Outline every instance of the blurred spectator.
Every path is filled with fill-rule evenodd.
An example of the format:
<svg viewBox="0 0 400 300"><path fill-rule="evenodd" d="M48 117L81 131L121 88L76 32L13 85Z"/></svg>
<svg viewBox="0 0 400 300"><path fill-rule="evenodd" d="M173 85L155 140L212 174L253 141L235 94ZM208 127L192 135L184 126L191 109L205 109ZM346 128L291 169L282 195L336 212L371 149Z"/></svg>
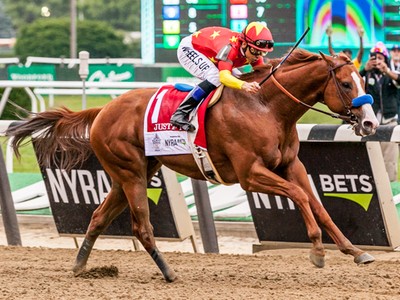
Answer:
<svg viewBox="0 0 400 300"><path fill-rule="evenodd" d="M362 64L363 53L364 55L363 38L364 32L363 28L359 27L358 26L357 30L359 37L359 49L356 58L353 59L353 54L351 49L347 48L343 49L342 52L350 58L357 69L361 69L360 68ZM326 33L328 37L328 46L329 52L332 56L335 55L332 44L332 27L330 24L326 30Z"/></svg>
<svg viewBox="0 0 400 300"><path fill-rule="evenodd" d="M390 60L390 66L391 70L396 71L400 71L400 50L399 45L395 45L391 48L390 55L391 59Z"/></svg>
<svg viewBox="0 0 400 300"><path fill-rule="evenodd" d="M398 115L398 84L400 84L400 75L389 68L389 54L387 48L382 42L378 42L371 50L369 58L361 72L359 73L365 78L365 88L367 93L371 94L374 100L373 108L381 125L397 125ZM390 181L392 182L397 180L399 149L397 143L381 142L381 146L386 169L388 173Z"/></svg>
<svg viewBox="0 0 400 300"><path fill-rule="evenodd" d="M393 45L392 49L391 47L390 55L391 59L390 60L390 69L395 72L400 73L400 50L399 45ZM398 89L398 95L397 99L398 103L398 115L400 116L400 89ZM394 83L398 88L400 87L395 80ZM400 124L400 118L398 120L398 124Z"/></svg>

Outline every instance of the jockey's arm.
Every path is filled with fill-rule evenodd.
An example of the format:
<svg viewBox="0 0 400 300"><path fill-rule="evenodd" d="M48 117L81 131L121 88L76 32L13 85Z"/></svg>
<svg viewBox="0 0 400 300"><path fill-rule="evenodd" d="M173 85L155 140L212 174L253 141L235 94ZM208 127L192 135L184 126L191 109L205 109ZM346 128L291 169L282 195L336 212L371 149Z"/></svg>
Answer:
<svg viewBox="0 0 400 300"><path fill-rule="evenodd" d="M221 70L219 73L219 78L221 83L226 86L229 87L237 89L241 89L243 84L245 82L232 75L231 71L229 70Z"/></svg>
<svg viewBox="0 0 400 300"><path fill-rule="evenodd" d="M220 69L219 76L220 82L224 85L228 87L238 89L242 89L248 92L255 93L260 89L260 87L257 82L251 82L251 83L243 81L232 75L232 71L233 65L226 61L220 61L218 65L219 71ZM263 64L262 63L262 58L261 61L257 62L255 65Z"/></svg>
<svg viewBox="0 0 400 300"><path fill-rule="evenodd" d="M219 61L217 66L219 70L219 76L220 82L224 85L228 87L237 89L241 89L244 82L236 77L232 74L233 64L228 58L227 60L223 60Z"/></svg>
<svg viewBox="0 0 400 300"><path fill-rule="evenodd" d="M257 92L260 88L259 84L256 82L249 82L243 81L233 76L229 70L223 70L219 72L220 78L220 82L224 85L233 88L238 89L242 89L253 94Z"/></svg>
<svg viewBox="0 0 400 300"><path fill-rule="evenodd" d="M245 82L237 78L238 76L242 74L239 70L235 69L233 69L233 64L229 61L220 61L218 64L220 82L224 85L232 88L241 89L243 84ZM255 66L264 64L262 58L260 56L260 59L250 65Z"/></svg>
<svg viewBox="0 0 400 300"><path fill-rule="evenodd" d="M219 77L221 84L231 88L238 89L243 89L249 92L255 92L259 89L258 82L248 83L234 76L233 71L233 62L237 57L239 49L233 47L229 44L222 48L218 53L216 57L219 61L217 65L219 72ZM263 58L260 56L257 60L251 63L252 66L260 65L263 64Z"/></svg>

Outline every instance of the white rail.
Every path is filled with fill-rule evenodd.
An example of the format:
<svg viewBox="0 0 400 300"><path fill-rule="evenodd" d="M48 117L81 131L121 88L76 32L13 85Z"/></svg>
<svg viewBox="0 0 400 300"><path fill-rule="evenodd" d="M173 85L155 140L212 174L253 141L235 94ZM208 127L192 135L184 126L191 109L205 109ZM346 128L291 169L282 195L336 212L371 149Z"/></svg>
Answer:
<svg viewBox="0 0 400 300"><path fill-rule="evenodd" d="M113 99L122 94L126 92L130 91L130 89L105 89L101 88L79 89L75 89L43 88L34 88L33 92L40 102L46 103L42 95L47 95L49 98L49 106L52 107L54 106L54 96L67 95L76 95L83 96L83 94L88 95L109 95Z"/></svg>
<svg viewBox="0 0 400 300"><path fill-rule="evenodd" d="M15 57L11 58L0 58L0 64L19 64L20 60L19 62L19 58Z"/></svg>
<svg viewBox="0 0 400 300"><path fill-rule="evenodd" d="M363 138L356 135L349 125L338 125L304 124L297 124L296 128L301 142L310 141L321 141L344 142L361 142ZM376 134L367 138L368 141L400 143L400 125L396 126L382 125L378 127ZM8 174L13 172L13 157L12 150L10 146L10 139L6 151L6 165ZM5 132L12 123L16 123L19 121L6 121L0 120L0 136L5 136ZM335 133L330 139L325 132L329 131L331 134L333 129Z"/></svg>
<svg viewBox="0 0 400 300"><path fill-rule="evenodd" d="M31 90L37 88L69 89L83 89L83 81L26 81L0 80L0 88L5 88L0 100L0 116L2 115L12 89L15 88L24 88L26 92L29 96L31 101L31 111L34 112L43 111L46 109L43 97L39 97ZM166 83L160 82L94 82L89 81L85 82L85 89L95 88L104 89L122 89L125 91L130 89L145 88L158 88ZM72 95L78 92L71 90ZM67 92L63 90L63 95L67 95ZM115 90L110 95L117 94ZM106 91L102 94L107 94Z"/></svg>
<svg viewBox="0 0 400 300"><path fill-rule="evenodd" d="M10 80L0 80L0 88L4 88L8 87L15 88L21 88L25 87L36 88L82 88L83 86L82 81L28 81L20 80L22 81ZM110 82L105 81L97 82L87 81L85 84L86 88L95 88L93 87L102 88L127 88L131 89L140 88L156 88L166 83L158 82Z"/></svg>
<svg viewBox="0 0 400 300"><path fill-rule="evenodd" d="M70 68L80 64L80 60L78 58L72 59L74 58L56 58L42 57L28 56L26 60L25 66L28 67L33 63L50 64L66 64ZM126 64L141 64L142 60L138 58L90 58L88 61L89 64L115 64L119 66Z"/></svg>

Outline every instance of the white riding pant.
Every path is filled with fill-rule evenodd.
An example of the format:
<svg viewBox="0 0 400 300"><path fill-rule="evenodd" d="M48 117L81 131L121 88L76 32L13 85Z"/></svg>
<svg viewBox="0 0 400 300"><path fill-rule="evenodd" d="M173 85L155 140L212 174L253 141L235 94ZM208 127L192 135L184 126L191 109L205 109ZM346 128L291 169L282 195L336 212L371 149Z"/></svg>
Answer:
<svg viewBox="0 0 400 300"><path fill-rule="evenodd" d="M179 45L177 52L177 56L180 63L190 74L197 78L201 79L202 81L207 80L215 86L217 87L221 85L219 77L219 70L211 60L207 57L198 51L193 48L192 41L192 36L188 36L183 38Z"/></svg>

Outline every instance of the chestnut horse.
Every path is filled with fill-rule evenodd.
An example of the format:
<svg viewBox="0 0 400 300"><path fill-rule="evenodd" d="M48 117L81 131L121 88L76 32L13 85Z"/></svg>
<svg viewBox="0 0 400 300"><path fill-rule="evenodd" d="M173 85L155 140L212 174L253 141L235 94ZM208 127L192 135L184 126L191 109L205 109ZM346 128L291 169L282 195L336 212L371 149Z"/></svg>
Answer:
<svg viewBox="0 0 400 300"><path fill-rule="evenodd" d="M352 124L356 134L364 136L374 134L378 124L370 104L370 96L365 94L363 81L355 67L346 56L325 56L298 48L262 87L258 94L251 95L241 90L225 88L222 93L221 100L207 111L206 122L206 132L209 154L224 183L239 183L244 190L255 192L280 195L292 199L299 208L306 224L307 233L312 243L309 259L318 267L323 267L325 253L319 223L343 253L352 255L357 265L375 261L372 256L353 245L343 234L314 195L304 166L298 157L299 145L296 123L303 114L317 102L322 102L337 116ZM38 160L47 163L61 152L60 167L69 169L83 160L93 151L112 180L112 188L106 198L93 214L83 242L79 250L73 270L75 276L84 272L90 253L97 238L118 215L129 205L131 213L133 232L160 269L167 282L176 280L175 272L169 266L156 246L152 226L149 220L149 212L146 185L163 164L175 171L196 179L204 179L192 155L145 156L143 130L146 107L156 89L139 89L127 92L101 108L93 108L77 112L61 108L32 115L22 124L8 130L7 134L14 138L12 144L16 154L24 139L32 135L40 154ZM261 82L280 61L274 58L270 63L240 77L244 80ZM86 137L89 131L90 142Z"/></svg>

